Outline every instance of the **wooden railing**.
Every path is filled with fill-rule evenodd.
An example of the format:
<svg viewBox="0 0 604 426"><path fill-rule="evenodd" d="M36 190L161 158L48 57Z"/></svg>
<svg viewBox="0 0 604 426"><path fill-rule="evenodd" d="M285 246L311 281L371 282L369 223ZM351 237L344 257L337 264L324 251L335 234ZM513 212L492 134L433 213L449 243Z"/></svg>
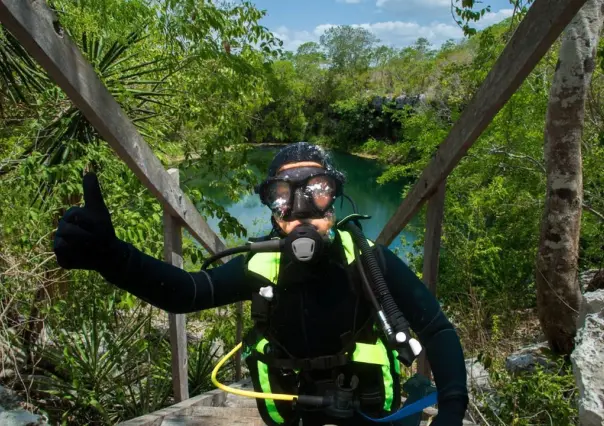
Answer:
<svg viewBox="0 0 604 426"><path fill-rule="evenodd" d="M181 226L186 227L194 238L211 254L221 251L226 246L211 230L178 185L176 171L166 172L157 158L75 45L61 29L60 24L42 0L0 0L0 20L48 73L142 182L155 196L164 207L165 242L164 259L182 268ZM379 235L377 241L388 246L427 201L428 203L426 233L424 248L423 280L434 294L436 289L441 229L444 209L445 180L502 107L522 83L587 0L536 0L475 95L407 196ZM170 315L170 331L172 344L174 393L177 401L188 398L186 361L186 344L184 315ZM242 304L237 304L238 339L241 340L241 320ZM429 366L423 356L419 363L420 372L429 376ZM240 360L237 373L240 376Z"/></svg>
<svg viewBox="0 0 604 426"><path fill-rule="evenodd" d="M441 230L443 215L446 179L466 153L513 94L520 86L582 6L587 0L535 0L479 89L431 160L392 217L384 227L377 239L378 243L389 245L418 212L424 203L428 202L426 231L424 249L423 281L435 295L436 287ZM423 352L418 364L418 371L428 377L430 371Z"/></svg>
<svg viewBox="0 0 604 426"><path fill-rule="evenodd" d="M43 0L6 0L0 2L0 21L8 29L47 72L52 79L66 94L138 178L163 206L164 212L164 260L182 268L182 227L186 228L189 232L211 255L225 249L225 244L210 228L192 203L179 187L177 170L167 172L119 105L98 77L90 63L84 58L76 45L62 30L56 17ZM175 400L180 401L188 398L188 385L185 316L169 314L172 361L173 385ZM237 363L236 376L240 377L240 362ZM237 306L237 312L241 312L241 302ZM241 339L241 328L237 327L240 335L236 338ZM219 261L228 262L228 257Z"/></svg>

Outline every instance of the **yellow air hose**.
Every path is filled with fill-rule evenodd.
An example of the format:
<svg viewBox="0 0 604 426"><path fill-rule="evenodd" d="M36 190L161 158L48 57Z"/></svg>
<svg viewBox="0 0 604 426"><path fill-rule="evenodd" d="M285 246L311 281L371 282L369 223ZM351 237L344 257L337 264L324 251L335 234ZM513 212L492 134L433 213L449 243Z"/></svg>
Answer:
<svg viewBox="0 0 604 426"><path fill-rule="evenodd" d="M241 342L219 361L213 370L211 376L212 381L215 386L227 392L246 397L253 398L267 399L287 401L293 401L298 397L297 395L279 394L268 393L248 391L233 388L225 385L218 382L216 378L218 371L226 361L230 358L243 346Z"/></svg>
<svg viewBox="0 0 604 426"><path fill-rule="evenodd" d="M252 398L267 399L289 401L294 401L299 397L296 395L265 393L241 390L230 387L220 383L216 377L219 370L225 362L235 354L242 346L241 342L221 359L214 368L211 374L211 380L216 387L230 393L246 397ZM430 417L428 425L433 421Z"/></svg>

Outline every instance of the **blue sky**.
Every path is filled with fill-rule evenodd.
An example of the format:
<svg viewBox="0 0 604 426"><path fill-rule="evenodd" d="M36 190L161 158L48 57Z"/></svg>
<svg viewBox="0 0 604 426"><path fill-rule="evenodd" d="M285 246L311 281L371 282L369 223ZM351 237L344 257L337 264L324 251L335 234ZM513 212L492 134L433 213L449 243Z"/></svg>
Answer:
<svg viewBox="0 0 604 426"><path fill-rule="evenodd" d="M267 10L267 15L261 22L283 40L285 49L294 50L305 41L317 41L322 33L332 25L359 25L372 31L384 44L396 47L402 47L411 44L419 37L425 37L436 47L448 39L459 39L464 35L453 19L450 10L450 0L253 0L258 8ZM491 13L485 15L477 26L480 28L498 22L512 14L512 9L508 0L483 0L483 5L491 5Z"/></svg>

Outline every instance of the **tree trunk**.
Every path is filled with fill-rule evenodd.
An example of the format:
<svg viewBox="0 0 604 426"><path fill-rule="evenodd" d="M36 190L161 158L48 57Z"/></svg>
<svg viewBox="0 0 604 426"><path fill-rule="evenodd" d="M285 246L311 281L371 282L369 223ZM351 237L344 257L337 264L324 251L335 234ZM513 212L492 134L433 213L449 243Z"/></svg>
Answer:
<svg viewBox="0 0 604 426"><path fill-rule="evenodd" d="M578 251L583 193L581 143L585 109L585 101L594 68L600 30L602 25L602 9L604 0L589 0L578 13L563 33L559 57L550 94L545 131L545 157L547 172L547 192L541 226L540 240L536 268L537 302L541 326L553 350L562 354L569 354L573 349L576 330L576 321L581 298L578 276Z"/></svg>

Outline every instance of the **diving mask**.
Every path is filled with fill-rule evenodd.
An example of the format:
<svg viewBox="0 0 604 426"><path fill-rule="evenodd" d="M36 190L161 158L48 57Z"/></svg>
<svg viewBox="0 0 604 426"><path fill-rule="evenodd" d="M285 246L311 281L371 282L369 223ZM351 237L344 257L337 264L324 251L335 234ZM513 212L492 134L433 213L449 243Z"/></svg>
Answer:
<svg viewBox="0 0 604 426"><path fill-rule="evenodd" d="M320 167L300 167L285 170L267 179L255 189L263 204L267 205L276 217L283 220L322 218L331 209L336 198L342 194L342 186L343 180L340 175L326 170Z"/></svg>

